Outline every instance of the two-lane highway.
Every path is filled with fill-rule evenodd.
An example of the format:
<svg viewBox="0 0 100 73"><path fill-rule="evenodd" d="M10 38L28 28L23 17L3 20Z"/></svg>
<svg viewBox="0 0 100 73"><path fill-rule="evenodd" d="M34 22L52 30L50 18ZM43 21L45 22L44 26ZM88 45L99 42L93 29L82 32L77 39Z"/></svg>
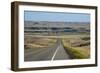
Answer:
<svg viewBox="0 0 100 73"><path fill-rule="evenodd" d="M63 60L70 59L70 57L63 47L61 42L60 37L57 41L57 42L54 46L46 48L40 48L32 49L34 48L29 49L25 49L24 52L24 61L39 61L52 60Z"/></svg>

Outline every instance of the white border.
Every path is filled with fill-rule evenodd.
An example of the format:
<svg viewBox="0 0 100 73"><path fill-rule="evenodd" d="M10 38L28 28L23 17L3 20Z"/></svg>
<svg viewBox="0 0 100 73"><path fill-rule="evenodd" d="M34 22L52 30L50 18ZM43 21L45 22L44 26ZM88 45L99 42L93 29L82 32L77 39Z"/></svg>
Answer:
<svg viewBox="0 0 100 73"><path fill-rule="evenodd" d="M19 26L19 49L18 47L19 52L18 54L19 60L18 58L19 62L18 60L19 64L19 68L28 68L41 67L45 67L56 66L71 65L76 65L91 64L95 64L95 38L94 40L95 36L95 11L92 9L86 9L72 8L62 8L58 7L60 8L56 7L48 7L44 6L46 7L42 6L28 6L20 5L19 8L19 24L18 22ZM71 60L63 60L57 61L59 60L55 61L40 61L28 62L24 62L24 10L35 11L43 11L58 12L67 12L82 13L89 13L91 16L91 46L90 44L91 48L91 58L89 59L85 59L77 60L79 59Z"/></svg>

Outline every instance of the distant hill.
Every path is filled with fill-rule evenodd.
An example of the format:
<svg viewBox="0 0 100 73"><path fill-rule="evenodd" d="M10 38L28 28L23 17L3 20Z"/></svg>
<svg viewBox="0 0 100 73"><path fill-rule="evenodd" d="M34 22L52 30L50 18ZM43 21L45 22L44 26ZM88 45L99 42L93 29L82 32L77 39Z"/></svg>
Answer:
<svg viewBox="0 0 100 73"><path fill-rule="evenodd" d="M74 30L79 31L86 31L86 32L90 31L90 23L88 22L55 22L41 21L24 21L24 25L25 31L29 31L27 30L32 31L37 31L35 30L39 31L41 29L42 32L44 28L44 31L48 29L56 30L60 29L58 30L62 29L60 30L64 29L64 31L76 31Z"/></svg>

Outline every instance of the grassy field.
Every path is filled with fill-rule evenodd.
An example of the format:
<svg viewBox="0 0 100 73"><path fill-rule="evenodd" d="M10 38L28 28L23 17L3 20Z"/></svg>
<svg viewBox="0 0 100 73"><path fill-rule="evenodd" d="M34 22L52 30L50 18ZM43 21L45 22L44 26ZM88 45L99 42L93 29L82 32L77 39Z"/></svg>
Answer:
<svg viewBox="0 0 100 73"><path fill-rule="evenodd" d="M83 59L90 58L90 38L87 34L87 36L81 35L77 37L73 36L68 38L63 38L62 41L64 47L67 52L69 52L69 54L73 57L71 58L79 59ZM82 37L81 38L81 36L82 36Z"/></svg>
<svg viewBox="0 0 100 73"><path fill-rule="evenodd" d="M37 48L44 48L51 47L56 44L57 40L57 38L60 38L62 42L62 44L64 47L64 48L66 51L67 52L73 57L71 58L79 59L83 59L90 58L90 38L89 34L82 34L84 33L80 34L75 35L77 34L70 34L66 35L68 34L62 34L61 36L61 34L57 36L58 35L54 36L56 35L49 35L51 36L47 35L38 35L34 34L36 35L29 33L28 33L23 35L25 36L24 39L24 45L25 49L34 48L32 49Z"/></svg>
<svg viewBox="0 0 100 73"><path fill-rule="evenodd" d="M25 49L34 48L32 49L37 48L44 48L52 46L56 43L56 39L54 38L48 38L40 37L36 37L26 36L24 39L24 45Z"/></svg>

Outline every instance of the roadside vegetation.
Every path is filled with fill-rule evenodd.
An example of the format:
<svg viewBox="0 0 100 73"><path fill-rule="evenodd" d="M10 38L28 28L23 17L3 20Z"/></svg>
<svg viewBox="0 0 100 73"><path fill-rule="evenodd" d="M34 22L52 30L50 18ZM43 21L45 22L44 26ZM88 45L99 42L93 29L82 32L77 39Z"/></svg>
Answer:
<svg viewBox="0 0 100 73"><path fill-rule="evenodd" d="M25 49L27 49L34 48L32 49L37 48L44 48L52 46L56 43L56 39L54 38L50 38L36 37L27 36L23 39L25 39L24 44Z"/></svg>
<svg viewBox="0 0 100 73"><path fill-rule="evenodd" d="M90 58L90 36L87 34L80 34L76 35L74 34L70 34L66 35L66 34L61 35L61 34L57 36L53 35L49 36L44 35L46 36L40 35L42 36L38 37L36 35L36 38L34 34L28 33L30 34L24 34L25 38L24 36L24 45L25 49L29 49L34 48L32 49L36 48L34 49L39 48L44 48L51 47L55 45L57 41L57 38L60 38L62 42L62 46L63 45L66 52L69 53L70 56L74 59L85 59Z"/></svg>
<svg viewBox="0 0 100 73"><path fill-rule="evenodd" d="M89 36L85 37L87 36L83 37L73 37L69 38L71 37L67 38L63 38L62 41L64 47L67 53L68 52L72 58L79 59L83 59L90 58L90 37ZM83 36L84 36L84 35L83 34Z"/></svg>

